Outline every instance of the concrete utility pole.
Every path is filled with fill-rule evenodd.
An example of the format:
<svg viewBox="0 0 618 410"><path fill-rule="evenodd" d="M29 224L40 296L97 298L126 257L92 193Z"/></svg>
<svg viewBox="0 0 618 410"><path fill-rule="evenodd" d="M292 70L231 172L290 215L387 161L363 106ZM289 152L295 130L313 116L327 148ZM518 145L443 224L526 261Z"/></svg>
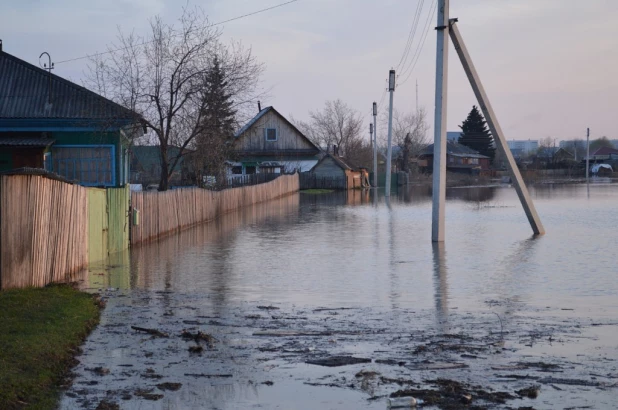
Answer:
<svg viewBox="0 0 618 410"><path fill-rule="evenodd" d="M371 151L373 154L373 124L371 123L369 124L370 140L370 145ZM375 174L375 168L374 168L372 170Z"/></svg>
<svg viewBox="0 0 618 410"><path fill-rule="evenodd" d="M482 110L489 128L495 140L500 153L507 159L507 165L512 181L530 224L534 233L541 236L545 231L514 159L492 107L487 96L456 24L457 19L450 20L450 37L460 58L461 62ZM435 180L435 166L434 168L434 182Z"/></svg>
<svg viewBox="0 0 618 410"><path fill-rule="evenodd" d="M437 34L436 83L434 129L433 181L432 200L432 241L442 243L445 239L445 208L446 186L446 135L447 101L447 86L449 15L449 0L438 0Z"/></svg>
<svg viewBox="0 0 618 410"><path fill-rule="evenodd" d="M374 171L373 176L373 185L376 189L378 186L378 180L377 176L378 172L377 155L377 130L376 126L377 120L377 103L373 101L373 128L374 132L373 155L373 167Z"/></svg>
<svg viewBox="0 0 618 410"><path fill-rule="evenodd" d="M419 105L418 102L418 80L416 80L416 110L418 114Z"/></svg>
<svg viewBox="0 0 618 410"><path fill-rule="evenodd" d="M590 130L591 129L587 128L587 144L586 163L586 182L589 183L589 167L590 149L589 151L590 146L589 139L590 134Z"/></svg>
<svg viewBox="0 0 618 410"><path fill-rule="evenodd" d="M393 96L395 88L395 70L390 69L389 74L389 91L390 95L389 112L388 133L387 152L386 173L386 177L385 196L388 197L390 196L391 186L391 173L392 151L392 126L393 104Z"/></svg>

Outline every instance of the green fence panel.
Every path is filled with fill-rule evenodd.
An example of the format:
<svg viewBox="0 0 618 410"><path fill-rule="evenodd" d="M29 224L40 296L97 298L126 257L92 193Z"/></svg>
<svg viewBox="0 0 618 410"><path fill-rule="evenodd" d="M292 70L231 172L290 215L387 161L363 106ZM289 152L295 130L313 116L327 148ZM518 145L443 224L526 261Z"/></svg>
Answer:
<svg viewBox="0 0 618 410"><path fill-rule="evenodd" d="M109 223L108 247L109 253L115 253L129 248L129 207L130 191L128 185L122 188L108 188L107 192Z"/></svg>
<svg viewBox="0 0 618 410"><path fill-rule="evenodd" d="M107 194L105 189L95 188L87 188L88 204L88 255L89 263L105 260L108 255L108 223L107 200Z"/></svg>

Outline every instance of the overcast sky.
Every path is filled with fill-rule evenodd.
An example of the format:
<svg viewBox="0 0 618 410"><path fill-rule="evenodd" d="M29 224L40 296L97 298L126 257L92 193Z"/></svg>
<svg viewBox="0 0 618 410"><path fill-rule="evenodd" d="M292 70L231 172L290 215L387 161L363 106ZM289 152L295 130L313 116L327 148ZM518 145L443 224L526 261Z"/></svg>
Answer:
<svg viewBox="0 0 618 410"><path fill-rule="evenodd" d="M451 17L458 17L461 32L508 139L537 139L549 136L559 140L585 136L585 127L591 127L591 137L618 138L616 117L618 113L618 0L451 0ZM364 114L369 124L371 103L382 97L388 70L399 66L419 0L299 0L280 8L231 22L223 26L223 38L239 40L253 48L255 54L265 64L264 87L272 87L271 98L262 102L263 106L272 105L283 114L306 120L310 110L321 109L325 101L339 98ZM117 28L147 34L148 19L158 13L171 23L179 17L183 3L177 0L17 0L0 2L0 34L5 51L36 65L41 51L48 51L56 62L104 50L106 45L114 41ZM435 15L429 24L429 33L413 70L406 70L422 36L432 0L425 0L408 62L398 68L398 73L412 73L398 78L400 83L395 93L395 106L400 110L415 110L415 82L419 84L419 103L427 109L429 122L433 126L435 75ZM449 51L448 130L455 131L476 101L452 45ZM189 4L202 6L214 23L281 3L285 0L191 0ZM81 84L87 60L57 64L54 73ZM388 110L388 98L384 98L379 110Z"/></svg>

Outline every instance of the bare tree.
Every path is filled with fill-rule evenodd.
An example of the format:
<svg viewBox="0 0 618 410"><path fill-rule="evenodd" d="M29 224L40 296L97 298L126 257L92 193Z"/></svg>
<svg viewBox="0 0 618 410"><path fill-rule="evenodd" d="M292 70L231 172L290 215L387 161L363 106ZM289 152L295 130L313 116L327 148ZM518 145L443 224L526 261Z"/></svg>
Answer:
<svg viewBox="0 0 618 410"><path fill-rule="evenodd" d="M346 156L351 155L354 148L361 137L363 122L360 113L349 106L339 99L332 101L327 101L322 111L309 112L311 120L307 127L310 131L308 137L313 138L315 143L323 147L329 147L336 144L339 148L339 153Z"/></svg>
<svg viewBox="0 0 618 410"><path fill-rule="evenodd" d="M411 160L415 157L427 146L428 142L427 132L429 128L426 118L426 112L424 108L420 108L415 112L405 112L394 109L393 114L392 137L392 145L401 149L401 155L398 161L401 171L409 171L409 167ZM383 130L381 140L384 145L386 145L388 124L388 111L382 115L381 122L381 126Z"/></svg>
<svg viewBox="0 0 618 410"><path fill-rule="evenodd" d="M94 56L89 65L88 83L102 94L139 114L151 134L146 139L155 140L160 147L161 177L158 190L167 190L170 177L181 158L193 147L196 137L203 133L206 126L203 116L208 100L203 92L206 76L216 55L229 76L230 92L239 111L243 104L252 101L251 95L256 91L263 66L256 61L250 50L236 43L228 48L219 42L220 31L213 29L202 9L184 8L178 27L165 23L159 15L150 21L150 33L144 37L118 32L118 44L109 45L109 54ZM170 158L168 149L172 146L180 147L179 153Z"/></svg>

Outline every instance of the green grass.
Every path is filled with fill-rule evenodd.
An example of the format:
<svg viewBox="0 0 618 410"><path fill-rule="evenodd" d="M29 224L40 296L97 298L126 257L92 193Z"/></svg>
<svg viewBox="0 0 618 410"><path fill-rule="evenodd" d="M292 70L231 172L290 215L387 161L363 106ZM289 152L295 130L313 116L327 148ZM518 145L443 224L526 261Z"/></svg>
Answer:
<svg viewBox="0 0 618 410"><path fill-rule="evenodd" d="M311 194L323 194L335 192L331 189L308 189L306 190L301 190L300 193Z"/></svg>
<svg viewBox="0 0 618 410"><path fill-rule="evenodd" d="M92 295L80 292L68 286L52 286L40 289L5 290L0 292L0 409L52 409L56 408L62 382L75 361L74 357L79 346L90 331L99 322L99 308L96 299Z"/></svg>

